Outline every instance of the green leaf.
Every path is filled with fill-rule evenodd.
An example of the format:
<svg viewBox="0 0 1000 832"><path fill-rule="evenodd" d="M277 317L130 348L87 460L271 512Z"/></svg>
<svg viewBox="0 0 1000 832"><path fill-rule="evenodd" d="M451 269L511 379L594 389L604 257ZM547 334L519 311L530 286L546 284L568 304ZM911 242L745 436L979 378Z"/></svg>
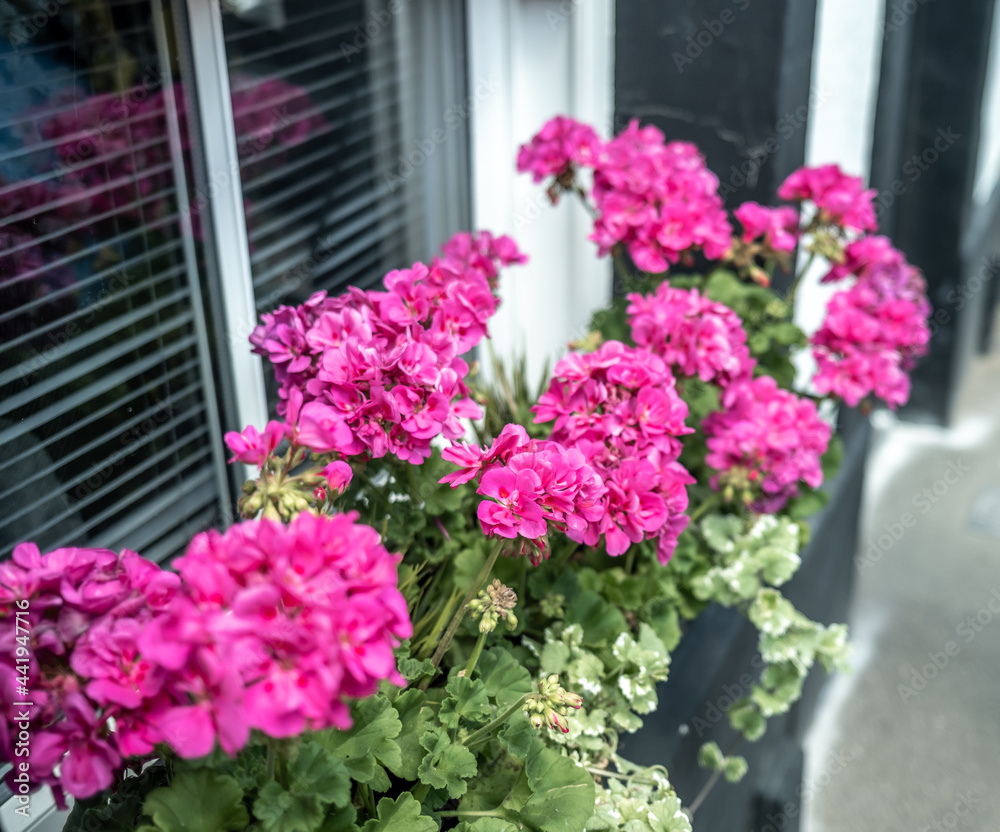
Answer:
<svg viewBox="0 0 1000 832"><path fill-rule="evenodd" d="M792 499L786 504L785 510L791 519L801 520L815 513L824 507L829 500L829 496L826 492L813 490L804 492L799 496Z"/></svg>
<svg viewBox="0 0 1000 832"><path fill-rule="evenodd" d="M143 814L151 818L156 829L162 832L243 832L249 823L249 815L243 804L243 792L234 778L207 771L196 772L185 772L175 776L170 786L156 789L148 795L143 805Z"/></svg>
<svg viewBox="0 0 1000 832"><path fill-rule="evenodd" d="M595 800L595 786L593 778L582 768L565 755L546 747L536 746L536 751L529 757L526 769L527 786L532 794L518 811L521 818L533 827L550 832L580 832L594 812Z"/></svg>
<svg viewBox="0 0 1000 832"><path fill-rule="evenodd" d="M623 614L597 593L592 591L585 591L572 598L567 598L567 614L565 619L568 624L579 623L583 628L583 641L588 644L601 645L612 640L620 633L629 628Z"/></svg>
<svg viewBox="0 0 1000 832"><path fill-rule="evenodd" d="M727 781L731 783L739 782L747 774L748 766L746 759L741 756L732 756L726 758L723 768L723 774Z"/></svg>
<svg viewBox="0 0 1000 832"><path fill-rule="evenodd" d="M843 457L843 443L841 439L838 435L834 434L831 437L826 451L821 458L821 465L823 476L825 481L833 477L839 469L842 463Z"/></svg>
<svg viewBox="0 0 1000 832"><path fill-rule="evenodd" d="M480 818L473 822L463 821L455 827L454 832L518 832L518 827L507 821L497 818Z"/></svg>
<svg viewBox="0 0 1000 832"><path fill-rule="evenodd" d="M721 554L732 552L735 546L735 539L741 536L744 532L743 523L736 517L730 515L710 514L700 524L701 532L709 546L717 552Z"/></svg>
<svg viewBox="0 0 1000 832"><path fill-rule="evenodd" d="M351 799L351 790L350 779L345 764L328 750L315 742L305 741L299 747L297 756L288 766L290 789L293 793L314 793L321 803L342 806L349 804Z"/></svg>
<svg viewBox="0 0 1000 832"><path fill-rule="evenodd" d="M725 758L718 744L713 741L703 744L699 750L698 757L698 762L699 766L713 770L718 770L722 768L725 762Z"/></svg>
<svg viewBox="0 0 1000 832"><path fill-rule="evenodd" d="M353 727L348 731L329 730L314 734L313 739L345 763L351 778L366 784L376 777L376 766L380 763L394 770L402 765L400 746L396 741L402 729L402 725L395 710L383 694L359 700L352 709Z"/></svg>
<svg viewBox="0 0 1000 832"><path fill-rule="evenodd" d="M498 647L483 652L478 663L482 681L489 697L495 700L498 709L502 711L508 708L525 695L535 691L536 687L529 672L506 649Z"/></svg>
<svg viewBox="0 0 1000 832"><path fill-rule="evenodd" d="M728 713L730 724L734 730L740 731L748 741L755 741L762 737L766 730L766 720L754 704L749 699L741 699L731 706Z"/></svg>
<svg viewBox="0 0 1000 832"><path fill-rule="evenodd" d="M361 832L356 823L357 812L353 805L349 804L332 812L328 812L322 824L317 832Z"/></svg>
<svg viewBox="0 0 1000 832"><path fill-rule="evenodd" d="M416 780L418 767L426 752L418 740L434 722L433 710L425 706L426 698L424 693L416 689L410 689L399 695L393 703L401 723L402 728L397 740L400 750L400 764L389 769L397 776L410 781Z"/></svg>
<svg viewBox="0 0 1000 832"><path fill-rule="evenodd" d="M453 731L457 729L462 722L480 723L493 712L488 701L486 686L481 679L472 679L461 676L452 676L445 688L449 695L442 703L438 714L441 724Z"/></svg>
<svg viewBox="0 0 1000 832"><path fill-rule="evenodd" d="M532 728L527 716L522 710L518 710L510 719L498 735L501 744L514 756L520 758L525 758L536 738L538 732Z"/></svg>
<svg viewBox="0 0 1000 832"><path fill-rule="evenodd" d="M324 818L323 808L316 794L294 794L287 791L277 782L270 781L261 788L253 805L254 815L260 823L263 832L315 832Z"/></svg>
<svg viewBox="0 0 1000 832"><path fill-rule="evenodd" d="M428 753L418 766L418 779L433 788L446 790L451 799L461 797L467 790L467 780L475 776L477 772L476 756L463 745L453 742L444 730L430 729L419 740Z"/></svg>
<svg viewBox="0 0 1000 832"><path fill-rule="evenodd" d="M540 663L541 671L545 674L558 674L562 673L570 656L570 648L561 641L547 642L542 651L540 658Z"/></svg>
<svg viewBox="0 0 1000 832"><path fill-rule="evenodd" d="M380 800L377 807L377 819L370 819L362 828L362 832L437 832L439 825L431 818L421 814L421 805L408 793L403 793L395 801L387 797Z"/></svg>
<svg viewBox="0 0 1000 832"><path fill-rule="evenodd" d="M781 322L767 328L767 331L771 338L777 343L784 346L801 345L805 344L807 340L805 333L797 326L790 322Z"/></svg>

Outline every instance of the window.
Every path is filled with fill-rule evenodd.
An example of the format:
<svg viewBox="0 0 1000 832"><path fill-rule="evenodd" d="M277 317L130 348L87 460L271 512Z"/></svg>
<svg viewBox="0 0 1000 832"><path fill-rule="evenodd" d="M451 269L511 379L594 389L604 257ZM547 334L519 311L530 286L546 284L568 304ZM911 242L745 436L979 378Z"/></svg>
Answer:
<svg viewBox="0 0 1000 832"><path fill-rule="evenodd" d="M315 291L374 286L386 271L429 255L448 234L468 226L466 127L443 131L447 106L462 101L465 89L463 4L459 0L311 3L306 0L243 0L223 9L201 0L185 6L152 0L100 0L81 8L53 4L0 18L0 313L0 500L0 557L22 540L35 540L44 549L65 545L129 547L157 560L176 554L196 531L225 519L231 489L221 434L240 425L235 400L255 382L230 359L248 352L247 330L234 331L227 300L241 291L253 298L253 313L302 300ZM217 220L228 188L246 231L243 274L226 254L236 239ZM238 175L214 187L216 141L233 147ZM206 132L214 101L231 104L232 136ZM195 29L206 7L223 22L219 38ZM201 68L215 59L229 76L210 83Z"/></svg>
<svg viewBox="0 0 1000 832"><path fill-rule="evenodd" d="M185 233L180 211L186 190L182 141L175 125L186 103L162 49L167 35L162 11L147 0L98 2L79 13L63 4L5 19L0 54L0 408L0 496L5 508L0 521L0 548L5 555L20 540L33 539L44 549L65 545L130 546L158 559L178 550L190 534L212 520L225 473L192 237Z"/></svg>

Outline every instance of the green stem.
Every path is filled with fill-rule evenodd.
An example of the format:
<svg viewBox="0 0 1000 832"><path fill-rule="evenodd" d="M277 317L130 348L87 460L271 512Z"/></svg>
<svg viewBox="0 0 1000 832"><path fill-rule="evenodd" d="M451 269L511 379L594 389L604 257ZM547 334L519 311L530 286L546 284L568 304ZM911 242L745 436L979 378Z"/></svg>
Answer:
<svg viewBox="0 0 1000 832"><path fill-rule="evenodd" d="M437 648L431 658L431 662L434 667L438 667L464 617L469 604L475 597L488 578L502 549L505 540L499 537L491 553L470 587L461 605L454 615ZM422 691L426 689L429 679L425 679L426 683L421 686Z"/></svg>
<svg viewBox="0 0 1000 832"><path fill-rule="evenodd" d="M500 810L484 811L441 811L434 813L441 817L493 817L506 820L508 816Z"/></svg>
<svg viewBox="0 0 1000 832"><path fill-rule="evenodd" d="M718 504L718 495L716 494L709 498L689 514L689 522L691 526L709 510Z"/></svg>
<svg viewBox="0 0 1000 832"><path fill-rule="evenodd" d="M489 736L493 730L504 723L531 698L537 697L536 693L529 693L524 695L499 716L467 737L461 744L469 747L483 738Z"/></svg>
<svg viewBox="0 0 1000 832"><path fill-rule="evenodd" d="M689 817L693 818L694 814L702 804L723 774L723 768L719 768L714 772L712 776L692 802L690 806L687 810ZM742 734L724 756L728 757L732 756L739 747L743 740Z"/></svg>
<svg viewBox="0 0 1000 832"><path fill-rule="evenodd" d="M486 641L487 632L480 632L479 636L473 650L465 669L465 677L470 678L472 673L475 668Z"/></svg>
<svg viewBox="0 0 1000 832"><path fill-rule="evenodd" d="M794 304L797 291L802 281L810 269L816 257L816 252L812 251L802 270L795 277L792 285L785 299L787 305L794 319Z"/></svg>
<svg viewBox="0 0 1000 832"><path fill-rule="evenodd" d="M272 741L267 743L266 768L266 776L267 780L273 780L275 776L276 750Z"/></svg>
<svg viewBox="0 0 1000 832"><path fill-rule="evenodd" d="M430 788L428 784L424 783L419 783L411 792L412 796L417 802L422 804L426 798Z"/></svg>

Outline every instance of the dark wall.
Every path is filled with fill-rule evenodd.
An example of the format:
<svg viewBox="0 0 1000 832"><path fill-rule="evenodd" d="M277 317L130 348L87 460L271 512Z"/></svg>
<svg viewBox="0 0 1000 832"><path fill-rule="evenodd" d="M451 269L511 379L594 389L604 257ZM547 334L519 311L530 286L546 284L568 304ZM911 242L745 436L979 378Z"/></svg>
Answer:
<svg viewBox="0 0 1000 832"><path fill-rule="evenodd" d="M934 2L920 2L912 15L897 14L895 5L888 13L884 37L872 162L872 185L879 189L878 212L881 228L925 275L935 313L931 351L912 374L913 392L903 415L911 420L947 423L970 360L980 342L987 309L992 309L995 290L984 290L982 243L969 241L970 231L986 226L973 208L971 196L979 145L980 114L988 55L994 0L964 0L960 3ZM997 270L985 263L987 277Z"/></svg>
<svg viewBox="0 0 1000 832"><path fill-rule="evenodd" d="M617 4L615 86L616 127L621 128L632 118L656 125L671 139L694 141L706 155L709 167L720 177L720 188L729 208L749 199L773 203L777 186L803 159L810 103L809 90L816 2L739 0L624 0Z"/></svg>
<svg viewBox="0 0 1000 832"><path fill-rule="evenodd" d="M704 151L730 209L749 199L774 204L776 188L790 172L803 164L808 119L815 102L809 99L816 2L745 0L621 0L617 6L616 63L616 127L621 128L633 117L660 127L669 139L692 140ZM723 713L727 703L748 694L759 668L756 631L738 612L712 606L692 624L673 655L670 678L660 689L660 709L647 717L643 731L622 740L622 755L641 763L666 765L683 804L690 806L711 775L696 765L697 751L703 743L714 739L729 754L737 738ZM735 752L746 756L751 771L741 784L718 783L694 817L697 830L725 830L798 829L803 765L802 739L814 712L825 676L818 669L806 684L802 700L789 714L770 720L767 733L758 743L742 743ZM803 553L803 566L785 593L806 615L825 623L846 620L853 580L859 506L868 440L868 423L854 411L843 412L840 429L846 448L843 470L830 485L831 502L813 523L814 541Z"/></svg>

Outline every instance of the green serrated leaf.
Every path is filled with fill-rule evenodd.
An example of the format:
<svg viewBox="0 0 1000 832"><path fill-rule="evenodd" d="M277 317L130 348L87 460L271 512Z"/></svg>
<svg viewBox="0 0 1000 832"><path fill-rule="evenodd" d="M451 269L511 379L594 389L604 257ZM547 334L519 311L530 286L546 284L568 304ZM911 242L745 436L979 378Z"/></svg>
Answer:
<svg viewBox="0 0 1000 832"><path fill-rule="evenodd" d="M700 748L698 754L698 763L701 767L713 770L718 770L722 768L724 764L725 758L720 748L716 742L712 741L703 744Z"/></svg>
<svg viewBox="0 0 1000 832"><path fill-rule="evenodd" d="M475 776L477 772L476 756L463 745L453 742L444 730L430 729L420 739L421 744L428 752L418 767L418 779L433 788L446 790L451 799L461 797L467 790L467 781Z"/></svg>
<svg viewBox="0 0 1000 832"><path fill-rule="evenodd" d="M377 776L377 762L393 770L402 766L400 746L396 741L403 727L395 710L384 695L380 694L357 702L352 710L353 726L349 731L328 730L313 735L313 739L343 761L351 778L366 784Z"/></svg>
<svg viewBox="0 0 1000 832"><path fill-rule="evenodd" d="M536 688L530 674L513 656L508 650L498 647L483 652L477 665L488 696L496 702L498 710L505 710L528 693L534 692Z"/></svg>
<svg viewBox="0 0 1000 832"><path fill-rule="evenodd" d="M278 782L270 781L261 788L253 805L254 816L259 821L262 832L314 832L323 820L323 807L316 794L294 794L284 789Z"/></svg>
<svg viewBox="0 0 1000 832"><path fill-rule="evenodd" d="M432 710L426 706L426 696L421 690L409 689L400 694L393 703L401 723L402 728L397 740L400 750L400 765L390 769L397 776L410 781L416 780L418 767L426 752L418 740L435 721Z"/></svg>
<svg viewBox="0 0 1000 832"><path fill-rule="evenodd" d="M498 734L498 738L503 746L513 757L525 758L536 739L538 732L532 728L526 714L522 711L517 711Z"/></svg>
<svg viewBox="0 0 1000 832"><path fill-rule="evenodd" d="M431 818L421 814L421 805L408 793L404 793L394 800L387 797L380 800L377 807L377 819L373 818L362 826L362 832L437 832L438 827L436 822Z"/></svg>
<svg viewBox="0 0 1000 832"><path fill-rule="evenodd" d="M724 777L728 782L733 783L741 781L746 774L748 769L748 765L746 759L741 756L732 756L726 758L722 769Z"/></svg>
<svg viewBox="0 0 1000 832"><path fill-rule="evenodd" d="M290 789L293 793L314 793L321 803L344 806L350 803L351 797L350 779L345 764L328 750L315 742L305 741L299 746L297 756L288 766Z"/></svg>
<svg viewBox="0 0 1000 832"><path fill-rule="evenodd" d="M581 767L563 754L545 747L537 747L529 758L525 771L527 786L531 794L518 811L519 817L533 827L551 832L579 832L594 812L595 798L595 786L593 778Z"/></svg>
<svg viewBox="0 0 1000 832"><path fill-rule="evenodd" d="M473 679L462 676L452 676L445 687L449 696L442 702L438 715L440 722L446 727L454 731L462 722L478 724L493 713L488 700L486 684L480 679Z"/></svg>
<svg viewBox="0 0 1000 832"><path fill-rule="evenodd" d="M454 832L518 832L518 827L507 821L497 818L480 818L473 822L464 821L456 826Z"/></svg>
<svg viewBox="0 0 1000 832"><path fill-rule="evenodd" d="M234 778L207 771L195 772L185 772L175 776L170 786L156 789L147 796L143 804L143 814L152 819L153 825L160 832L243 832L251 819L243 804L243 792Z"/></svg>

